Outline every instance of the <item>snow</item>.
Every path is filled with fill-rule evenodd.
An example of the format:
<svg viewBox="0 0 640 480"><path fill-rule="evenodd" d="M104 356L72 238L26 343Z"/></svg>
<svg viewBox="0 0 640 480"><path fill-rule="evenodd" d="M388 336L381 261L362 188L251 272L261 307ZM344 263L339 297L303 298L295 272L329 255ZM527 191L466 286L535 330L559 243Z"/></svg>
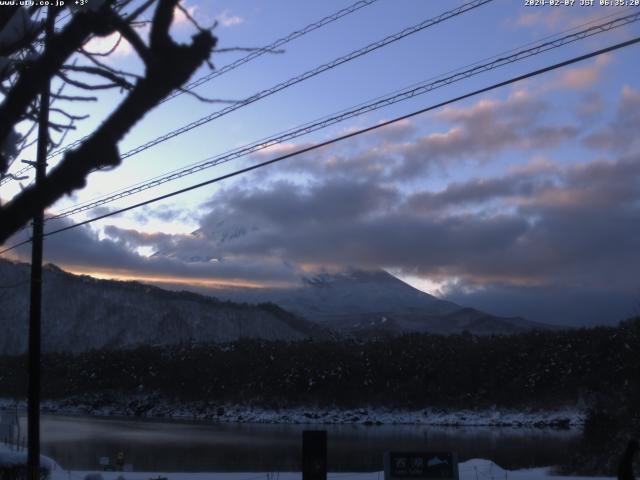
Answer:
<svg viewBox="0 0 640 480"><path fill-rule="evenodd" d="M43 401L42 413L61 415L87 415L103 417L132 417L182 419L221 423L302 424L426 425L439 426L464 426L525 427L529 428L542 427L571 428L583 426L586 413L581 409L568 407L551 410L509 410L494 408L483 410L454 410L450 411L426 407L418 410L394 410L380 407L354 409L310 407L298 407L275 409L238 405L182 402L174 403L151 396L140 395L135 397L126 397L120 401L105 405L90 398L85 401L73 399L58 401ZM0 399L0 410L15 409L15 400ZM27 407L21 404L20 408Z"/></svg>
<svg viewBox="0 0 640 480"><path fill-rule="evenodd" d="M302 476L300 472L201 472L197 473L137 472L64 471L53 459L41 455L41 465L51 471L51 480L84 480L89 475L100 475L103 480L152 480L163 476L169 480L300 480ZM459 474L460 480L529 480L537 479L554 480L609 480L615 477L591 477L563 476L555 475L550 467L519 470L506 470L490 460L484 459L472 459L459 463ZM330 472L327 477L332 480L384 480L384 472ZM5 445L0 445L0 466L25 464L27 456L26 451L17 452Z"/></svg>
<svg viewBox="0 0 640 480"><path fill-rule="evenodd" d="M302 476L300 472L206 472L190 473L182 472L178 473L160 472L111 472L89 471L65 471L52 459L41 455L41 466L51 469L51 480L86 480L87 475L100 475L103 480L153 480L163 476L168 480L301 480ZM554 473L552 467L545 467L517 470L507 470L488 459L471 459L459 464L459 480L532 480L536 479L555 480L611 480L615 477L595 477L561 476ZM384 480L384 472L330 472L327 477L331 480ZM0 465L14 465L26 463L26 452L17 452L4 445L0 445Z"/></svg>
<svg viewBox="0 0 640 480"><path fill-rule="evenodd" d="M27 451L25 450L17 451L11 447L6 445L0 444L0 467L10 467L22 465L26 465L27 461ZM51 458L41 455L40 458L40 463L41 467L51 471L62 471L61 467Z"/></svg>
<svg viewBox="0 0 640 480"><path fill-rule="evenodd" d="M52 480L85 480L86 475L97 474L102 476L103 480L117 480L121 476L126 480L152 480L163 476L169 480L301 480L302 476L300 472L235 472L213 473L209 472L193 473L137 472L97 472L79 471L65 472L58 470L54 472ZM519 470L505 470L490 460L484 459L472 459L459 464L459 480L532 480L536 479L555 480L611 480L615 477L591 477L563 476L555 475L549 467ZM384 472L328 472L328 480L384 480Z"/></svg>
<svg viewBox="0 0 640 480"><path fill-rule="evenodd" d="M377 407L373 408L346 409L340 408L302 407L275 409L238 405L203 403L173 403L156 398L141 396L124 399L116 404L98 406L89 399L85 402L68 400L60 402L49 401L43 402L43 412L64 415L89 415L106 417L113 416L123 417L140 416L147 418L160 418L183 419L220 423L302 424L322 424L409 425L459 426L546 427L566 428L583 426L585 418L585 411L575 408L565 408L553 410L507 410L495 408L483 410L462 410L448 411L426 407L418 410L395 410ZM0 399L0 409L9 407L12 403Z"/></svg>

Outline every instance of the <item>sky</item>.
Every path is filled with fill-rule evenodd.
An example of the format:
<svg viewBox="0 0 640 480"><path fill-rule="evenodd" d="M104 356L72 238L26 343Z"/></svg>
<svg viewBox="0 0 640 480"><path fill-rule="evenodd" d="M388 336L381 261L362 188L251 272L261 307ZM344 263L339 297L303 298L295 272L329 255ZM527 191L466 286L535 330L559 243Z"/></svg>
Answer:
<svg viewBox="0 0 640 480"><path fill-rule="evenodd" d="M297 285L303 275L349 268L384 269L426 292L499 315L517 315L533 320L566 325L612 324L640 312L639 256L640 246L640 79L639 46L632 46L440 108L258 170L48 238L45 243L45 260L77 273L213 290L221 286L272 287ZM640 7L525 6L523 1L495 0L311 78L124 160L116 170L91 174L86 188L52 205L50 214L375 99L516 49L636 12ZM325 63L463 4L457 1L380 0L198 87L195 92L212 100L239 101ZM463 94L639 35L638 21L447 86L82 213L46 223L51 230L184 187L451 99ZM301 2L280 0L188 1L182 4L200 24L215 27L219 50L210 58L217 69L247 54L223 49L262 47L352 4L348 1ZM227 106L182 95L152 110L119 145L121 153ZM105 92L95 104L69 106L92 115L65 139L68 143L89 133L123 97L121 92ZM119 68L137 70L141 65L132 49L123 41L108 61ZM171 32L177 40L188 41L194 27L178 12ZM96 38L87 46L94 51L109 50L115 38ZM20 187L14 181L0 190L6 200ZM29 260L29 247L11 253L11 258ZM193 76L194 80L210 72L206 65ZM24 238L25 232L17 234L7 245Z"/></svg>

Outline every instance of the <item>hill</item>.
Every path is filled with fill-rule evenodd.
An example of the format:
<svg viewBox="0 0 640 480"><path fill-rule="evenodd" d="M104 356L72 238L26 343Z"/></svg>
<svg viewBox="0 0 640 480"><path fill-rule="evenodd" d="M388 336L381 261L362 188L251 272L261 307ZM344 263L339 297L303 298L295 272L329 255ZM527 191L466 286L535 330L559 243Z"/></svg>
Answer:
<svg viewBox="0 0 640 480"><path fill-rule="evenodd" d="M327 331L272 304L250 305L233 303L189 292L174 292L139 283L97 279L87 276L72 275L52 265L46 265L43 272L43 350L48 351L78 352L102 348L115 349L130 348L141 345L160 345L199 342L226 342L246 338L256 338L268 340L299 340L316 336L329 336ZM0 338L0 353L15 354L25 351L27 343L27 324L29 300L29 265L0 260L0 284L9 288L0 289L0 328L4 334Z"/></svg>

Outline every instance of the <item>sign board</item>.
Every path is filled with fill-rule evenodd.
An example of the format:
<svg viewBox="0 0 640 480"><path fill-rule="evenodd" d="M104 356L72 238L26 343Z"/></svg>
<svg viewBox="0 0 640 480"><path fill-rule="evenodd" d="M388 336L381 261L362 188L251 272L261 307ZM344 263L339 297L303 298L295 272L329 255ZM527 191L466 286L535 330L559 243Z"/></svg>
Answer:
<svg viewBox="0 0 640 480"><path fill-rule="evenodd" d="M424 480L436 479L459 480L457 456L452 452L435 451L433 452L386 452L384 458L385 480Z"/></svg>
<svg viewBox="0 0 640 480"><path fill-rule="evenodd" d="M108 466L110 465L110 461L109 457L105 456L103 456L99 458L99 465L105 467L103 466Z"/></svg>

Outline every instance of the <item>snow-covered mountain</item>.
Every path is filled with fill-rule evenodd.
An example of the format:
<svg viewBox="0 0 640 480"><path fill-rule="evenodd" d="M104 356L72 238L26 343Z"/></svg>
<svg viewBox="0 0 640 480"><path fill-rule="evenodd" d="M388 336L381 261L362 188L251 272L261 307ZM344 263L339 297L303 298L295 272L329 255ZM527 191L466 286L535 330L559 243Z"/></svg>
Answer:
<svg viewBox="0 0 640 480"><path fill-rule="evenodd" d="M169 291L139 283L104 280L69 274L49 264L43 271L43 350L48 351L61 351L78 352L100 348L126 348L144 344L168 344L198 341L226 342L248 337L268 339L293 340L329 335L325 330L274 305L242 305L221 301L194 293ZM0 353L20 353L26 349L29 299L29 265L0 260Z"/></svg>
<svg viewBox="0 0 640 480"><path fill-rule="evenodd" d="M336 274L323 273L302 278L299 287L272 289L242 289L216 290L216 297L237 301L256 303L267 301L275 303L295 314L333 330L363 336L398 334L406 332L427 332L449 334L467 331L474 334L508 334L522 332L527 330L553 328L548 325L529 321L519 317L501 317L443 300L416 289L385 271L367 271L350 269Z"/></svg>

